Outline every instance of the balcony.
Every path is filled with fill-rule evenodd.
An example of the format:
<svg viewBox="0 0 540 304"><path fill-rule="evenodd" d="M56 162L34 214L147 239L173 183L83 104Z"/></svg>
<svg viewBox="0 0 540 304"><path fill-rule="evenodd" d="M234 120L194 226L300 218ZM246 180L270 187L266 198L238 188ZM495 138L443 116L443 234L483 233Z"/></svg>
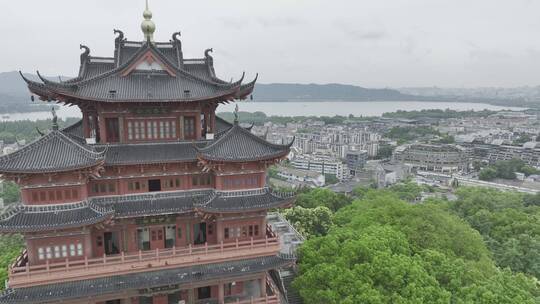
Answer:
<svg viewBox="0 0 540 304"><path fill-rule="evenodd" d="M266 294L263 296L255 296L252 294L247 294L232 296L226 296L222 298L222 300L214 298L209 299L197 300L196 299L195 304L281 304L281 299L279 290L272 278L268 275L266 275Z"/></svg>
<svg viewBox="0 0 540 304"><path fill-rule="evenodd" d="M48 262L40 265L31 265L23 262L27 259L22 255L10 269L8 283L9 287L17 288L70 281L74 280L91 279L115 275L168 269L201 264L214 263L266 256L278 255L281 246L279 239L271 229L267 227L267 233L264 239L252 239L245 241L237 241L230 243L219 242L219 244L211 245L206 244L198 246L176 247L165 249L159 249L134 253L122 253L118 255L95 258L86 257L81 260L67 260L53 263ZM254 302L258 304L267 302Z"/></svg>

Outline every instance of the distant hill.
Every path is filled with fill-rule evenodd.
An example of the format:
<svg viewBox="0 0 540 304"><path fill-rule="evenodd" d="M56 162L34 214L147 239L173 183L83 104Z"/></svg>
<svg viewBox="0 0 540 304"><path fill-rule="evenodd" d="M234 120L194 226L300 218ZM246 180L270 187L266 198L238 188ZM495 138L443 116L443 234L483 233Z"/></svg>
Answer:
<svg viewBox="0 0 540 304"><path fill-rule="evenodd" d="M273 84L257 84L254 91L254 101L280 101L303 100L343 100L366 101L396 101L419 100L418 96L403 94L396 90L390 89L370 89L352 85L334 84L294 84L277 83Z"/></svg>
<svg viewBox="0 0 540 304"><path fill-rule="evenodd" d="M32 103L30 99L30 93L25 83L17 71L10 72L6 72L0 73L0 113L28 112L41 111L49 111L50 106L37 102ZM25 73L24 76L32 80L38 80L37 76L33 74L29 74Z"/></svg>
<svg viewBox="0 0 540 304"><path fill-rule="evenodd" d="M464 102L482 102L501 105L512 105L516 106L525 105L530 106L531 100L524 102L523 98L514 99L510 98L495 98L491 96L484 97L478 94L467 93L462 95L456 94L443 94L439 91L434 92L423 89L408 89L404 88L399 90L391 89L372 89L352 85L336 84L296 84L275 83L271 84L256 84L253 96L253 101L293 101L297 100L310 101L330 101L334 100L361 101L430 101L453 102L457 101ZM17 71L0 73L0 113L35 111L40 108L48 109L43 103L30 103L30 92ZM29 79L38 80L37 76L33 74L25 74ZM62 79L69 79L63 75Z"/></svg>
<svg viewBox="0 0 540 304"><path fill-rule="evenodd" d="M403 94L396 90L388 89L370 89L351 85L333 84L289 84L277 83L275 84L257 84L254 93L254 100L261 100L283 101L292 100L356 100L361 101L384 100L417 100L415 96ZM0 73L0 105L10 100L28 100L30 95L24 82L17 71L9 72ZM38 79L36 75L32 74L25 74L30 80Z"/></svg>

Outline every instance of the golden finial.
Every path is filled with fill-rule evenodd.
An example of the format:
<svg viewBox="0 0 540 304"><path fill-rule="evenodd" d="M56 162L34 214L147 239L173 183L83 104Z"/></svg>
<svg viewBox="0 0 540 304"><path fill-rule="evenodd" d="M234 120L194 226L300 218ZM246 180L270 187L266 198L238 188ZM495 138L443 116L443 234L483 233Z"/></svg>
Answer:
<svg viewBox="0 0 540 304"><path fill-rule="evenodd" d="M145 41L153 42L153 34L155 31L156 27L155 23L151 20L152 18L152 13L149 9L148 2L148 0L146 0L146 7L143 13L144 20L142 21L141 26L144 36Z"/></svg>

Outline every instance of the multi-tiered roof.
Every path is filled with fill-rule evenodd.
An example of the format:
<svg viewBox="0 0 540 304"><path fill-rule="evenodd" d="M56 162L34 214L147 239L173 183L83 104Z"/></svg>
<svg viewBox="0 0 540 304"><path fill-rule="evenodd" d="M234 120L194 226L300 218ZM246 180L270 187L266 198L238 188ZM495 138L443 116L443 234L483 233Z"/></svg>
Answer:
<svg viewBox="0 0 540 304"><path fill-rule="evenodd" d="M207 49L204 53L204 58L192 59L184 59L178 33L174 33L170 42L161 43L148 41L140 42L125 40L123 32L115 30L118 35L115 41L115 51L113 57L95 57L90 55L90 49L82 44L81 64L78 77L61 82L56 82L45 78L38 74L42 82L32 81L23 76L29 87L30 91L37 95L43 100L55 100L69 104L85 104L81 101L110 102L189 102L205 100L224 102L236 99L243 99L252 93L256 79L243 85L244 75L238 80L233 82L221 80L216 76L211 55L212 49Z"/></svg>
<svg viewBox="0 0 540 304"><path fill-rule="evenodd" d="M286 158L292 144L271 144L239 124L237 114L233 124L214 115L218 104L246 98L252 93L256 80L244 84L244 74L236 81L225 81L216 76L211 48L206 50L203 58L184 59L179 33L174 33L169 42L155 42L153 38L155 27L147 7L142 25L145 38L143 42L126 40L123 31L115 30L114 55L110 57L91 56L89 47L81 45L80 68L77 78L56 82L38 75L40 81L33 81L21 74L30 91L41 99L80 107L83 119L63 129L58 128L55 114L52 129L20 150L0 157L0 175L21 184L22 202L11 205L0 216L0 233L22 233L27 243L27 249L17 260L9 272L9 286L0 296L0 303L70 303L85 299L108 303L115 297L137 297L141 293L160 294L172 289L194 289L199 282L221 288L222 298L224 282L258 280L264 284L267 272L295 261L281 249L281 241L264 220L268 210L291 205L295 197L290 193L280 193L266 187L265 176L268 165ZM263 296L250 302L276 304L276 291L272 291L273 297L267 297L267 286L263 285L259 292ZM113 233L117 238L116 251L104 248L106 233L111 235L107 244L113 244ZM152 243L145 247L139 234L149 233L152 229ZM213 231L211 240L204 231L204 240L199 240L206 225ZM153 136L139 136L142 132Z"/></svg>

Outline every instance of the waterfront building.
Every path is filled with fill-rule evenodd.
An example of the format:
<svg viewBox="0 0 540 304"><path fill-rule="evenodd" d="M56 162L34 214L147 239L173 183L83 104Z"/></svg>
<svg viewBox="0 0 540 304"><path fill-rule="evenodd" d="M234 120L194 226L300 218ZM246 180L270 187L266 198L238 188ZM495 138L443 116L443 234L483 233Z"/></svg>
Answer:
<svg viewBox="0 0 540 304"><path fill-rule="evenodd" d="M9 270L7 288L0 296L0 303L18 304L57 303L126 304L209 303L286 303L277 270L295 262L267 221L267 210L291 205L294 198L291 194L274 192L265 185L267 167L287 157L291 144L280 145L267 142L239 125L237 120L231 124L215 116L219 104L244 99L252 93L255 81L244 83L244 77L232 82L221 80L215 74L211 48L207 49L202 58L184 58L179 32L172 34L170 42L155 42L153 38L155 27L147 5L142 26L144 41L128 41L120 30L115 30L114 53L111 57L92 56L88 47L82 46L79 74L76 78L58 82L40 76L40 83L24 78L32 94L40 99L80 107L83 120L64 129L59 128L55 117L50 131L21 149L0 158L0 174L20 185L22 201L7 210L0 218L0 232L23 234L26 248Z"/></svg>

